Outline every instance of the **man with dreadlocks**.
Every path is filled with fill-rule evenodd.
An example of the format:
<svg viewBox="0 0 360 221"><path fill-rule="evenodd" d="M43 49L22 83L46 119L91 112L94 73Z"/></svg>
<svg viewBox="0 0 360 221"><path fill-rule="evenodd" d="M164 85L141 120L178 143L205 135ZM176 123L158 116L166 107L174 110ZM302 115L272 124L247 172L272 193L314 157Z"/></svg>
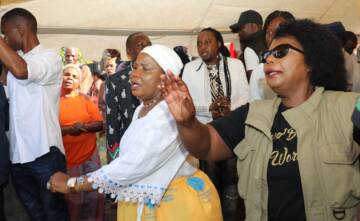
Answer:
<svg viewBox="0 0 360 221"><path fill-rule="evenodd" d="M218 31L212 28L207 28L200 31L197 38L197 47L200 58L186 64L183 73L183 79L187 84L195 105L197 118L203 123L207 123L215 119L228 114L232 110L244 104L248 101L248 95L249 87L247 82L245 69L241 61L237 59L229 58L229 52L225 46L222 36ZM201 167L209 176L217 188L222 202L224 220L239 220L239 213L237 209L239 201L236 186L237 182L236 167L236 158L216 163L212 162L201 162ZM222 176L221 171L227 171L226 176Z"/></svg>

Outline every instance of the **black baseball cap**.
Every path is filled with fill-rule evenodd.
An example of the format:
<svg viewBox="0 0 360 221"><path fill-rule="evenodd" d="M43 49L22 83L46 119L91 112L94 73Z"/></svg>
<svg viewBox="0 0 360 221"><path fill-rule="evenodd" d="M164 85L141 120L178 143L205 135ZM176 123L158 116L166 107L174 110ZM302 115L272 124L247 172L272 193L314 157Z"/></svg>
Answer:
<svg viewBox="0 0 360 221"><path fill-rule="evenodd" d="M234 25L229 26L230 28L233 33L237 33L239 31L240 27L241 26L249 23L253 23L262 25L263 23L262 16L257 12L253 10L248 10L241 13L237 23L233 24Z"/></svg>

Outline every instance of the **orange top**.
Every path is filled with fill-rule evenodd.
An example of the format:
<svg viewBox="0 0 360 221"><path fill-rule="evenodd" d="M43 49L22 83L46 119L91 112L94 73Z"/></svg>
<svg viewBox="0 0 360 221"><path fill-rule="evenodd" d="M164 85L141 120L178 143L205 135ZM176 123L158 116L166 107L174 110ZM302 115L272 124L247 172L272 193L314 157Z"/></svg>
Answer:
<svg viewBox="0 0 360 221"><path fill-rule="evenodd" d="M102 118L97 107L95 105L91 100L83 96L77 96L75 97L67 97L69 98L61 97L60 100L60 123L61 127L68 126L72 126L75 122L86 123L98 121L102 121ZM69 166L79 165L90 158L96 148L96 133L83 133L78 136L74 136L68 135L63 136L63 141L65 149L67 164Z"/></svg>

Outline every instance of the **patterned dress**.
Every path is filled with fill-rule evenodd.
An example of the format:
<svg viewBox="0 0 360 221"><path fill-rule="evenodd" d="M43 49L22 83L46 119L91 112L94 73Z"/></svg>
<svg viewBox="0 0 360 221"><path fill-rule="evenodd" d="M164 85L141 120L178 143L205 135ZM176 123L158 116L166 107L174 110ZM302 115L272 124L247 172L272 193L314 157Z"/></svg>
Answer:
<svg viewBox="0 0 360 221"><path fill-rule="evenodd" d="M128 126L130 125L135 108L139 105L139 100L131 94L131 86L129 82L129 73L131 70L131 65L129 62L127 68L124 69L108 77L106 84L105 92L106 106L106 133L108 153L108 158L110 161L114 159L118 156L119 150L119 146L120 140Z"/></svg>

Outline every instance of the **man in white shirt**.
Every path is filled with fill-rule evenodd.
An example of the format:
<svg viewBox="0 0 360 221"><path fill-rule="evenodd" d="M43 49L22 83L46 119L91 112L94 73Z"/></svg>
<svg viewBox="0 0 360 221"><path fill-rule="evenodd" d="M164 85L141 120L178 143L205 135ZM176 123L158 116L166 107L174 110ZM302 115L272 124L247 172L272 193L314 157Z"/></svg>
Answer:
<svg viewBox="0 0 360 221"><path fill-rule="evenodd" d="M248 96L249 88L244 67L240 60L229 57L229 53L225 46L221 33L211 28L207 28L200 31L197 37L197 48L200 57L190 62L185 65L182 78L187 85L196 109L196 116L201 122L206 123L230 113L230 111L248 102ZM211 179L218 191L221 199L222 209L224 220L228 221L233 220L243 220L245 212L237 193L237 185L236 160L233 158L228 160L219 162L201 162L201 168Z"/></svg>
<svg viewBox="0 0 360 221"><path fill-rule="evenodd" d="M10 159L12 163L11 172L14 179L14 186L32 221L69 221L67 207L62 195L52 193L46 189L46 183L52 174L58 171L65 171L66 167L61 132L58 119L60 90L62 79L61 70L62 66L60 56L51 51L46 49L41 46L37 37L37 25L36 18L27 10L20 8L15 8L5 13L1 19L1 31L5 37L0 39L0 59L9 71L7 77L8 91L10 107Z"/></svg>

